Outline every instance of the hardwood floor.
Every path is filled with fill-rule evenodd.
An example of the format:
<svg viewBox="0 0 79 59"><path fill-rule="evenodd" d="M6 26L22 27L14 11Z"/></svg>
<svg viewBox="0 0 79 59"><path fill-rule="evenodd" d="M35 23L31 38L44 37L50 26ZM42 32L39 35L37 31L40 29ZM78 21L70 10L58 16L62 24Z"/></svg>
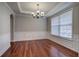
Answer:
<svg viewBox="0 0 79 59"><path fill-rule="evenodd" d="M78 56L78 53L73 51L58 44L47 39L42 39L44 40L39 40L27 41L23 41L15 42L11 43L12 46L1 56L3 57L62 57L67 56L74 57Z"/></svg>

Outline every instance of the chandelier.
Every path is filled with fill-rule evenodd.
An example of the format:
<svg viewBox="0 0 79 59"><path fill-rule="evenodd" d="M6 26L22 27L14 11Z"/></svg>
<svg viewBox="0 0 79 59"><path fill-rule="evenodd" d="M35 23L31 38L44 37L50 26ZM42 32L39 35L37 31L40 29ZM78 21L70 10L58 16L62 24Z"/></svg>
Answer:
<svg viewBox="0 0 79 59"><path fill-rule="evenodd" d="M34 18L39 18L44 16L44 12L42 11L40 11L39 6L39 4L36 4L37 8L36 12L32 12L33 19Z"/></svg>

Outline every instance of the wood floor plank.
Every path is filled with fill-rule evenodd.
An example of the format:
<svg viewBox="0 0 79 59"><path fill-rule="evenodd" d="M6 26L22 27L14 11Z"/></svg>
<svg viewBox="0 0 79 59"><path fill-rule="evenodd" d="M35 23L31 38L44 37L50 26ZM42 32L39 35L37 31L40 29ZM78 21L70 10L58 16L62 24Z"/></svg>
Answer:
<svg viewBox="0 0 79 59"><path fill-rule="evenodd" d="M78 53L71 50L67 48L65 48L65 47L58 44L47 39L42 39L44 40L36 40L24 41L12 42L11 47L1 56L4 57L65 57L63 56L68 57L66 56L71 57L77 57L78 55Z"/></svg>

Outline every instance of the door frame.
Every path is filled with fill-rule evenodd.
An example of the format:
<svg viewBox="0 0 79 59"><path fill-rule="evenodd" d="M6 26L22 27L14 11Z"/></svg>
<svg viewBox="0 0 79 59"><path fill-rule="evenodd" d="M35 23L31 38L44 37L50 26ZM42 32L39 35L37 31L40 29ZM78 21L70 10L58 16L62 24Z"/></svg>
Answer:
<svg viewBox="0 0 79 59"><path fill-rule="evenodd" d="M12 41L13 43L14 37L14 15L12 14L10 14L10 45Z"/></svg>

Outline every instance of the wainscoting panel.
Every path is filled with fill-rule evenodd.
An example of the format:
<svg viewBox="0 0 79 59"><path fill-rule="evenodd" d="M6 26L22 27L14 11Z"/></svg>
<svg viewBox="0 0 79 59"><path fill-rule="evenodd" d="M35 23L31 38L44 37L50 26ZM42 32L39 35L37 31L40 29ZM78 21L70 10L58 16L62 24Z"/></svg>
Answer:
<svg viewBox="0 0 79 59"><path fill-rule="evenodd" d="M14 39L14 41L19 41L28 40L32 40L41 39L45 39L49 36L47 36L47 32L40 31L38 32L15 32Z"/></svg>
<svg viewBox="0 0 79 59"><path fill-rule="evenodd" d="M0 57L10 46L10 34L8 32L7 34L1 35L0 36Z"/></svg>

